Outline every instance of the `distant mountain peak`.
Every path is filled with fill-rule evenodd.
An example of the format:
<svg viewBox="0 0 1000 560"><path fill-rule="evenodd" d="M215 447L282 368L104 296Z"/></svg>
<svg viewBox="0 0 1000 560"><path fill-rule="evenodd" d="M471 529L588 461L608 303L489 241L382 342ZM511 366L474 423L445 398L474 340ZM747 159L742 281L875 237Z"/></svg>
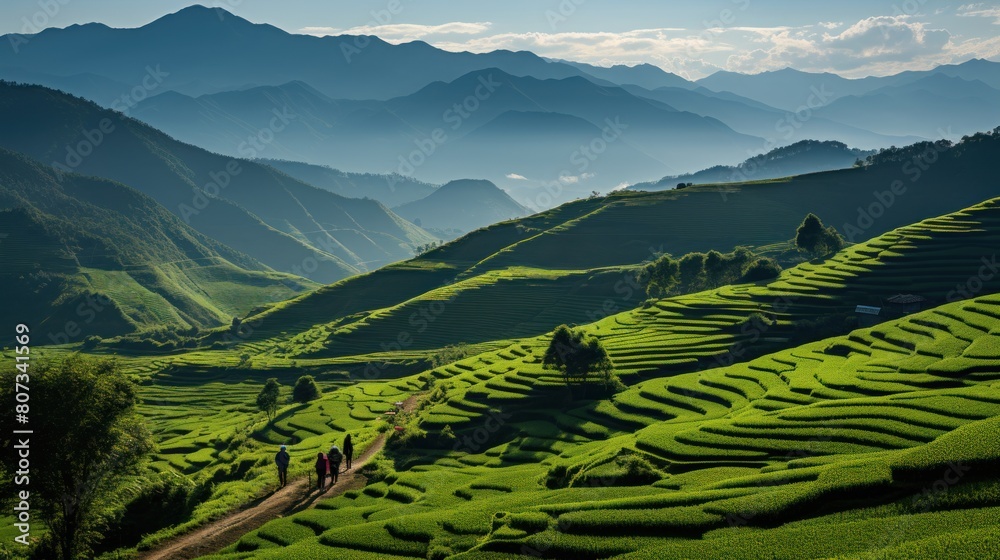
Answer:
<svg viewBox="0 0 1000 560"><path fill-rule="evenodd" d="M448 182L440 188L441 191L458 190L468 191L474 189L478 190L503 191L489 180L481 179L456 179Z"/></svg>
<svg viewBox="0 0 1000 560"><path fill-rule="evenodd" d="M163 29L173 32L180 32L181 36L202 30L239 29L266 29L283 34L288 33L272 25L254 23L219 7L209 7L196 4L184 8L176 12L165 15L139 28L149 30Z"/></svg>

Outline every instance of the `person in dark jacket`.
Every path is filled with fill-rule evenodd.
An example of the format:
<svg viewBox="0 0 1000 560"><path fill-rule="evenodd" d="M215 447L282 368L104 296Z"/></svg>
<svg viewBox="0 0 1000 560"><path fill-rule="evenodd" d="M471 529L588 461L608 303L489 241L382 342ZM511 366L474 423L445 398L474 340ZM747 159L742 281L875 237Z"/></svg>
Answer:
<svg viewBox="0 0 1000 560"><path fill-rule="evenodd" d="M281 445L279 451L275 456L274 460L278 470L280 487L284 487L287 482L287 472L290 461L290 457L288 453L285 445Z"/></svg>
<svg viewBox="0 0 1000 560"><path fill-rule="evenodd" d="M346 467L345 471L349 471L352 467L352 462L354 449L353 446L351 435L347 434L345 437L343 445L343 451L344 459L346 463Z"/></svg>
<svg viewBox="0 0 1000 560"><path fill-rule="evenodd" d="M340 466L343 456L338 447L334 444L329 451L327 455L332 480L332 484L337 484Z"/></svg>
<svg viewBox="0 0 1000 560"><path fill-rule="evenodd" d="M318 453L315 468L317 475L317 488L322 491L325 487L325 483L328 469L328 459L322 452Z"/></svg>

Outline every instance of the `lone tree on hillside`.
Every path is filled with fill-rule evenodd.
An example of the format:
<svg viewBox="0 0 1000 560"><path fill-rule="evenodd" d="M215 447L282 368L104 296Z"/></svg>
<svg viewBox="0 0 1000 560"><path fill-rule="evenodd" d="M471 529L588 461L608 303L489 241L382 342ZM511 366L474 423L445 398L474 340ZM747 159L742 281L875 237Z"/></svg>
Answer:
<svg viewBox="0 0 1000 560"><path fill-rule="evenodd" d="M259 409L267 414L269 423L273 418L277 409L280 392L280 384L276 378L269 378L255 400Z"/></svg>
<svg viewBox="0 0 1000 560"><path fill-rule="evenodd" d="M840 250L844 247L844 240L833 226L825 227L821 221L815 214L809 213L798 228L796 232L795 243L800 250L815 256L825 256Z"/></svg>
<svg viewBox="0 0 1000 560"><path fill-rule="evenodd" d="M300 403L305 403L317 399L320 395L320 391L313 376L309 375L305 375L298 378L292 392L293 400Z"/></svg>
<svg viewBox="0 0 1000 560"><path fill-rule="evenodd" d="M571 329L565 325L561 325L555 331L543 359L543 365L548 368L560 370L568 383L574 380L584 384L591 375L596 375L604 385L615 385L612 362L599 339Z"/></svg>
<svg viewBox="0 0 1000 560"><path fill-rule="evenodd" d="M30 377L30 435L13 434L13 430L26 427L13 423L24 402L15 399L15 383L27 384L25 378L12 368L10 373L2 375L2 413L7 425L0 440L10 450L30 439L30 513L44 521L50 532L40 542L37 557L71 559L92 557L91 546L100 540L102 527L119 506L121 496L153 448L151 437L136 409L138 399L135 385L112 360L95 360L74 355L58 363L35 366ZM25 488L13 484L18 480L13 474L20 469L18 452L3 453L0 463L10 476L0 484L8 497Z"/></svg>

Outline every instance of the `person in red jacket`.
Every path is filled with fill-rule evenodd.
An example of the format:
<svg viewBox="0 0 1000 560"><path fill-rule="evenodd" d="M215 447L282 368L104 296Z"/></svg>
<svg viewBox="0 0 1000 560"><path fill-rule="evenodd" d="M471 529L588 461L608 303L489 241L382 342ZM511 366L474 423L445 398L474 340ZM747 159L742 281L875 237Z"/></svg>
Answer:
<svg viewBox="0 0 1000 560"><path fill-rule="evenodd" d="M322 491L325 487L326 478L329 466L327 458L322 452L318 453L315 468L317 475L317 488Z"/></svg>

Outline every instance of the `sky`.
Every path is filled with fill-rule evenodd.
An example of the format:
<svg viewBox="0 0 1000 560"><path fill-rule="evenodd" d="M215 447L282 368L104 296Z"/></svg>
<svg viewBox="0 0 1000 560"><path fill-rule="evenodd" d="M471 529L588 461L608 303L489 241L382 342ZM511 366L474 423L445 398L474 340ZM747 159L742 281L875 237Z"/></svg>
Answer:
<svg viewBox="0 0 1000 560"><path fill-rule="evenodd" d="M915 0L471 0L203 0L202 5L220 7L256 23L269 23L294 34L375 34L392 43L421 40L446 50L484 52L497 49L530 50L542 56L604 65L650 63L689 79L698 79L719 70L753 73L790 67L805 71L829 71L848 77L891 74L980 58L1000 61L1000 2L957 2ZM4 0L0 5L0 33L32 33L46 27L63 27L76 23L100 22L115 27L137 27L194 3L188 0Z"/></svg>

